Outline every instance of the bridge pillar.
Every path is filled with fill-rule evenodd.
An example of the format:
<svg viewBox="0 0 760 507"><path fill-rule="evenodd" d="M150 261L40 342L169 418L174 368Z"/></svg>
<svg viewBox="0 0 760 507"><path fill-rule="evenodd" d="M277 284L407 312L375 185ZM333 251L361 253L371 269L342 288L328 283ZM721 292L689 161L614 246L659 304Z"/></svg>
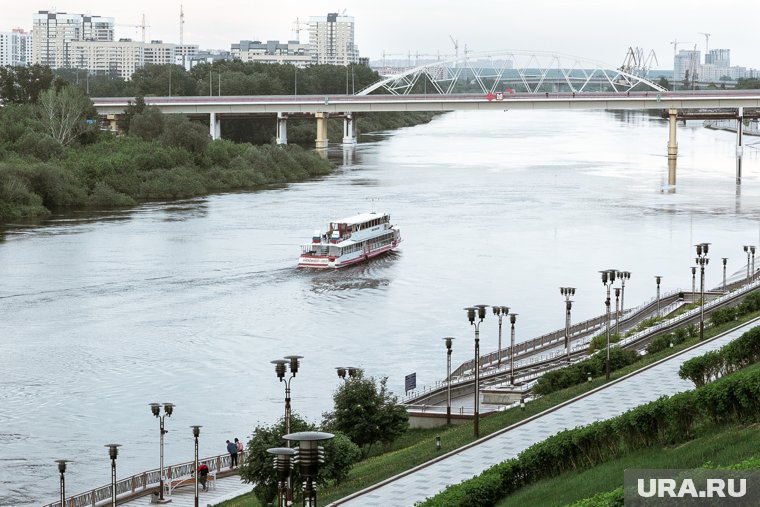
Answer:
<svg viewBox="0 0 760 507"><path fill-rule="evenodd" d="M344 119L343 140L343 144L356 144L357 140L356 127L356 122L353 116L353 113L347 113Z"/></svg>
<svg viewBox="0 0 760 507"><path fill-rule="evenodd" d="M676 184L676 164L678 148L677 145L676 131L677 121L677 109L669 109L668 113L669 119L669 137L667 149L668 163L669 170L668 173L668 185L673 186Z"/></svg>
<svg viewBox="0 0 760 507"><path fill-rule="evenodd" d="M276 137L276 143L279 145L287 145L287 114L279 112L277 114Z"/></svg>
<svg viewBox="0 0 760 507"><path fill-rule="evenodd" d="M218 118L215 112L211 112L209 122L209 135L213 140L217 140L221 138L221 129L220 118Z"/></svg>
<svg viewBox="0 0 760 507"><path fill-rule="evenodd" d="M739 107L737 113L737 135L736 158L736 184L741 184L742 170L743 142L743 107Z"/></svg>
<svg viewBox="0 0 760 507"><path fill-rule="evenodd" d="M315 141L317 149L322 149L327 148L328 144L327 121L328 113L321 112L317 112L315 115L317 122L317 136Z"/></svg>

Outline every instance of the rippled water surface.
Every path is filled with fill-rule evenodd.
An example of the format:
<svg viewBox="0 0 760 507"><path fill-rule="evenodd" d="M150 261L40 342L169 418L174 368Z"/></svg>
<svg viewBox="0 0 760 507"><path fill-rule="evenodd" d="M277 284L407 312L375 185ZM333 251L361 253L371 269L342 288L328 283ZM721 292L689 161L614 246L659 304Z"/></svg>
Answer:
<svg viewBox="0 0 760 507"><path fill-rule="evenodd" d="M742 245L760 243L760 138L746 138L743 186L735 186L734 135L679 124L678 186L675 194L665 191L667 126L662 120L634 112L509 112L499 113L451 113L429 124L365 139L354 151L331 150L339 169L327 178L259 192L219 195L190 201L156 204L95 216L81 214L61 215L38 227L11 227L0 233L0 458L5 472L0 478L0 505L29 506L55 500L58 486L55 458L72 459L67 476L67 492L80 492L111 481L106 442L123 443L118 461L118 477L158 466L158 422L150 414L148 403L170 401L178 406L167 424L166 463L191 460L193 445L189 424L201 424L201 455L223 454L226 438L248 438L256 423L271 424L283 411L284 385L277 382L270 360L291 354L303 354L302 368L293 382L293 410L313 420L331 407L336 365L362 366L372 376L388 376L393 391L402 395L404 375L416 371L419 386L441 379L446 359L441 336L454 335L454 363L470 358L473 336L462 308L477 303L508 305L518 314L517 341L564 326L564 303L557 286L577 286L573 321L602 313L604 292L596 271L610 267L633 272L626 286L626 307L654 296L654 275L663 275L664 290L690 286L694 242L712 242L707 285L720 284L719 257L729 257L729 273L746 269ZM300 244L331 219L376 209L390 212L405 240L398 252L336 273L295 270ZM492 317L481 326L483 350L495 349L497 323Z"/></svg>

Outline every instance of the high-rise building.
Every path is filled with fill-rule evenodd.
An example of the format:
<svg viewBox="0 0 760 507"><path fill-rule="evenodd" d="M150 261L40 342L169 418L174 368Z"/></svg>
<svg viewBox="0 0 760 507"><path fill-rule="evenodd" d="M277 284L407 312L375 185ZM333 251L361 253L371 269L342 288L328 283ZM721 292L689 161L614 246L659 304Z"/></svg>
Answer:
<svg viewBox="0 0 760 507"><path fill-rule="evenodd" d="M81 69L86 69L89 73L97 75L107 75L128 80L137 69L144 66L144 49L145 43L132 41L131 39L122 39L118 41L72 41L69 45L69 59L70 67Z"/></svg>
<svg viewBox="0 0 760 507"><path fill-rule="evenodd" d="M698 50L680 50L674 59L674 72L673 79L680 82L686 79L693 80L695 73L699 79L699 75L701 58L701 52Z"/></svg>
<svg viewBox="0 0 760 507"><path fill-rule="evenodd" d="M354 40L354 18L350 16L343 16L336 13L330 13L325 17L314 16L309 18L309 41L312 58L312 63L317 64L346 65L358 63L359 52Z"/></svg>
<svg viewBox="0 0 760 507"><path fill-rule="evenodd" d="M71 14L60 12L40 11L33 15L32 46L32 56L33 62L54 68L71 67L70 58L70 44L74 41L114 41L114 18L77 14Z"/></svg>
<svg viewBox="0 0 760 507"><path fill-rule="evenodd" d="M716 67L726 68L730 67L730 49L713 49L708 52L705 56L705 64L710 64Z"/></svg>
<svg viewBox="0 0 760 507"><path fill-rule="evenodd" d="M9 32L0 32L0 66L24 66L31 65L32 61L32 38L31 34L21 29L16 28Z"/></svg>
<svg viewBox="0 0 760 507"><path fill-rule="evenodd" d="M247 62L270 63L287 63L295 65L299 67L304 67L312 63L312 58L307 44L303 44L298 41L289 41L285 44L281 43L277 40L270 40L265 43L258 41L241 40L239 43L231 45L231 53L234 58Z"/></svg>

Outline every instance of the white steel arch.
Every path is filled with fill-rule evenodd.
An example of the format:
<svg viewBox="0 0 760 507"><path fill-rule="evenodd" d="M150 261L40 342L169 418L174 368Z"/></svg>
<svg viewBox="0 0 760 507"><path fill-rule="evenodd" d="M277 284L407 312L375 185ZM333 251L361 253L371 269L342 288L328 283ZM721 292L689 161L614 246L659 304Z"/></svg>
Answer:
<svg viewBox="0 0 760 507"><path fill-rule="evenodd" d="M587 92L611 88L616 92L627 92L641 84L652 90L663 92L667 90L643 76L633 74L591 59L558 53L517 50L505 50L485 53L470 53L458 58L427 63L401 70L361 90L357 95L367 95L381 88L391 94L406 95L423 85L427 93L452 94L458 86L476 86L485 94L512 90L530 93L544 93L546 86L563 87L572 92Z"/></svg>

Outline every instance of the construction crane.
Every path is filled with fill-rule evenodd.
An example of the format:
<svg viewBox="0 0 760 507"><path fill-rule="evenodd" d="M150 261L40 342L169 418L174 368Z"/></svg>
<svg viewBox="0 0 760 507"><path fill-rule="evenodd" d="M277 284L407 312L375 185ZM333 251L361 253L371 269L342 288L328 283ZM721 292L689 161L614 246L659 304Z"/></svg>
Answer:
<svg viewBox="0 0 760 507"><path fill-rule="evenodd" d="M184 15L183 6L181 3L180 10L180 35L179 42L181 46L183 43L184 23L185 23L184 19Z"/></svg>
<svg viewBox="0 0 760 507"><path fill-rule="evenodd" d="M296 41L297 39L300 43L300 32L304 29L301 27L308 27L309 23L301 22L299 18L297 17L293 23L294 28L293 28L292 32L296 34Z"/></svg>
<svg viewBox="0 0 760 507"><path fill-rule="evenodd" d="M709 38L711 35L710 33L698 32L700 34L704 36L705 38L705 54L706 56L708 52L708 48Z"/></svg>
<svg viewBox="0 0 760 507"><path fill-rule="evenodd" d="M637 48L629 47L628 51L620 68L620 70L629 74L637 76L646 76L652 66L652 62L658 64L657 58L654 50L650 50L647 56L645 56L645 50L638 47Z"/></svg>
<svg viewBox="0 0 760 507"><path fill-rule="evenodd" d="M141 24L118 24L115 26L124 27L140 28L142 32L142 42L144 43L146 39L146 28L150 28L150 25L146 25L146 19L145 14L142 13Z"/></svg>
<svg viewBox="0 0 760 507"><path fill-rule="evenodd" d="M459 45L458 40L455 40L452 35L449 35L450 38L454 46L455 52L455 57L458 61L458 55Z"/></svg>

